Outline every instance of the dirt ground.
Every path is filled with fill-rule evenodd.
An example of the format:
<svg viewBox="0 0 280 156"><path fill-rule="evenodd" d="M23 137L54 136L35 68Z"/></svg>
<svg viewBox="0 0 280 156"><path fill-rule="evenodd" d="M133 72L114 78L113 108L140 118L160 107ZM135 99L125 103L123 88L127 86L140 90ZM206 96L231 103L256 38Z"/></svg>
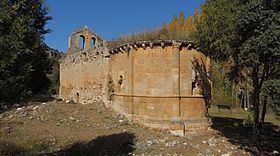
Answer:
<svg viewBox="0 0 280 156"><path fill-rule="evenodd" d="M27 105L11 109L0 114L0 155L74 155L140 155L170 155L177 156L181 155L192 156L215 155L230 156L255 155L258 153L257 148L251 145L246 133L239 135L236 131L241 121L216 117L212 117L213 123L207 132L201 133L189 134L183 137L172 136L169 132L150 129L134 123L130 123L127 119L108 108L105 107L102 102L98 102L86 105L66 103L62 101L53 100L46 102L29 102ZM279 147L267 147L265 155L278 155ZM279 136L279 127L273 130L276 140Z"/></svg>

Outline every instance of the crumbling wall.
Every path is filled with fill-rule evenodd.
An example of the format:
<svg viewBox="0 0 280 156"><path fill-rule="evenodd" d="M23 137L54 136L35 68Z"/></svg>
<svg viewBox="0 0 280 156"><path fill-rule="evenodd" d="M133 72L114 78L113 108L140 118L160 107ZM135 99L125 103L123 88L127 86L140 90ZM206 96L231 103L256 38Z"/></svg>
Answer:
<svg viewBox="0 0 280 156"><path fill-rule="evenodd" d="M103 93L102 93L106 76L106 61L103 56L104 46L99 46L101 47L96 47L89 49L77 52L71 55L67 55L63 60L60 66L60 96L67 100L72 100L77 103L91 103L102 98Z"/></svg>

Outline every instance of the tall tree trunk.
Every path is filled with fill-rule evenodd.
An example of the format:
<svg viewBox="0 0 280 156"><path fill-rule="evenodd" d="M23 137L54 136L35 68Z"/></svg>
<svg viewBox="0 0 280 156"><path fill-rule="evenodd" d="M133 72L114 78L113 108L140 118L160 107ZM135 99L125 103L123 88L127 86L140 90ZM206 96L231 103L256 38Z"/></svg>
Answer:
<svg viewBox="0 0 280 156"><path fill-rule="evenodd" d="M261 116L260 121L261 125L265 124L264 123L266 113L266 109L268 98L269 97L265 96L264 97L262 108Z"/></svg>
<svg viewBox="0 0 280 156"><path fill-rule="evenodd" d="M253 131L252 136L254 141L258 141L260 132L260 128L259 115L259 104L260 106L259 99L259 95L256 88L255 90L254 88L253 99L254 99L253 102L254 120Z"/></svg>
<svg viewBox="0 0 280 156"><path fill-rule="evenodd" d="M264 123L264 121L266 112L266 108L268 100L268 96L265 95L263 99L262 112L260 119L261 127ZM266 63L265 63L263 71L263 76L261 80L260 85L261 86L264 81L267 81L268 77L267 77L269 74L268 75L269 71L269 62L268 62Z"/></svg>
<svg viewBox="0 0 280 156"><path fill-rule="evenodd" d="M260 103L259 98L260 94L259 83L258 71L258 67L257 66L253 68L252 76L253 84L253 104L254 122L252 136L252 140L256 143L260 142L259 141L260 129L260 125L261 127L259 120L259 107Z"/></svg>

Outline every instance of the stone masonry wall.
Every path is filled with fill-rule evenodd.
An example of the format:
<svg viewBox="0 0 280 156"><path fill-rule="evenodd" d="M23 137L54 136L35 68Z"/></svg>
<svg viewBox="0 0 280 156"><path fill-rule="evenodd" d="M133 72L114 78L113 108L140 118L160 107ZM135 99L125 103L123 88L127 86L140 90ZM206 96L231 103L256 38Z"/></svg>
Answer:
<svg viewBox="0 0 280 156"><path fill-rule="evenodd" d="M83 50L76 48L72 48L77 46L77 41L71 41L75 46L70 45L66 57L61 61L60 82L60 96L66 100L72 100L77 103L85 104L100 100L104 102L118 112L126 116L131 120L151 127L176 131L183 134L189 132L193 132L198 130L207 129L206 111L206 105L203 96L199 92L199 81L197 72L194 68L194 60L198 60L199 64L203 64L208 70L209 61L203 54L194 49L193 43L185 41L145 41L125 44L114 48L109 51L104 43L99 40L94 46ZM76 40L78 35L83 35L83 29L74 34ZM91 36L95 33L89 33L86 27L84 36Z"/></svg>
<svg viewBox="0 0 280 156"><path fill-rule="evenodd" d="M166 129L181 129L185 130L185 127L189 127L195 123L197 129L205 129L207 125L205 110L205 103L202 95L193 95L192 84L194 78L193 75L193 60L196 59L209 64L208 60L203 54L198 52L194 49L183 45L178 42L171 41L165 43L165 46L158 45L150 46L146 43L141 43L139 47L137 45L125 52L122 50L125 48L120 48L118 53L113 51L108 65L109 71L109 75L113 82L114 90L113 108L118 111L136 121L151 127ZM120 84L120 80L123 82Z"/></svg>
<svg viewBox="0 0 280 156"><path fill-rule="evenodd" d="M103 93L102 93L105 82L106 61L103 57L104 46L97 46L87 50L80 51L71 55L67 55L63 60L63 61L60 65L60 96L67 100L72 100L77 103L90 103L97 100L102 98Z"/></svg>

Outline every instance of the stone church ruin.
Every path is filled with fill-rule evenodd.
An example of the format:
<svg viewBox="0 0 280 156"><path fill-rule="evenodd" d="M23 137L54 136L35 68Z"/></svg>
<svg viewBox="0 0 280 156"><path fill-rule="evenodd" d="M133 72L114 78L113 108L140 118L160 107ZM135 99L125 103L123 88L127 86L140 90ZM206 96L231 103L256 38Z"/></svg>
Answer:
<svg viewBox="0 0 280 156"><path fill-rule="evenodd" d="M84 27L71 34L69 38L69 46L65 58L61 59L60 70L60 97L66 100L72 100L77 103L87 104L96 101L103 101L107 106L124 115L131 121L140 123L152 128L165 129L181 134L202 130L206 130L208 125L206 115L206 107L205 100L201 93L200 78L199 80L197 72L193 67L194 58L207 66L207 70L210 62L204 55L196 50L193 43L188 41L161 40L155 41L142 41L120 45L114 48L109 49L105 42L88 28ZM79 41L82 38L84 44L80 48Z"/></svg>

